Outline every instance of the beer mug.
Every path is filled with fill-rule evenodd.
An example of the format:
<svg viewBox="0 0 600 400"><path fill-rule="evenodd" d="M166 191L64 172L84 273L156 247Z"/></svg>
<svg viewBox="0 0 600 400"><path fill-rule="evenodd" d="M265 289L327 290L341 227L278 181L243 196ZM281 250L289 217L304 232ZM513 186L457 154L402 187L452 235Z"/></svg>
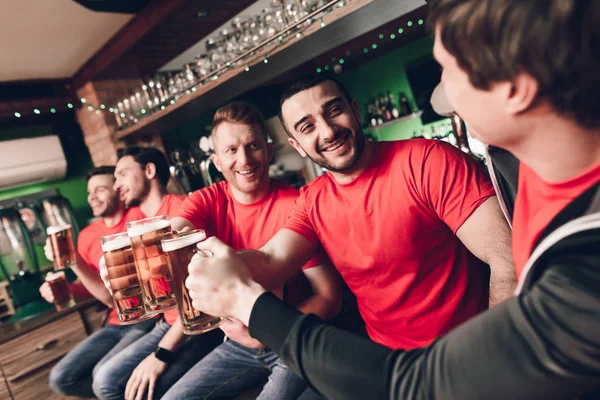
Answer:
<svg viewBox="0 0 600 400"><path fill-rule="evenodd" d="M76 252L72 236L72 229L71 225L59 225L57 226L49 226L46 231L47 234L50 240L52 250L54 271L57 271L76 266L77 259L76 256Z"/></svg>
<svg viewBox="0 0 600 400"><path fill-rule="evenodd" d="M115 309L120 325L129 325L149 319L156 315L155 313L146 313L143 300L139 279L134 261L133 252L130 239L127 232L124 232L102 237L101 240L102 250L104 254L109 281Z"/></svg>
<svg viewBox="0 0 600 400"><path fill-rule="evenodd" d="M223 318L210 316L193 308L188 289L185 286L185 281L188 276L188 265L196 251L196 244L206 238L205 230L200 229L181 233L179 236L169 239L164 239L161 243L162 249L167 256L167 260L172 279L171 283L177 302L179 314L184 333L188 335L194 335L203 333L216 328L222 323Z"/></svg>
<svg viewBox="0 0 600 400"><path fill-rule="evenodd" d="M45 281L49 284L50 289L54 298L54 304L57 311L61 311L75 305L75 302L70 292L67 281L65 275L63 271L53 272L52 271L47 273L45 277Z"/></svg>
<svg viewBox="0 0 600 400"><path fill-rule="evenodd" d="M170 284L171 279L165 255L161 248L161 240L173 237L171 226L165 215L127 222L127 232L130 239L135 263L141 285L144 304L147 313L162 312L176 307L176 301L172 292Z"/></svg>

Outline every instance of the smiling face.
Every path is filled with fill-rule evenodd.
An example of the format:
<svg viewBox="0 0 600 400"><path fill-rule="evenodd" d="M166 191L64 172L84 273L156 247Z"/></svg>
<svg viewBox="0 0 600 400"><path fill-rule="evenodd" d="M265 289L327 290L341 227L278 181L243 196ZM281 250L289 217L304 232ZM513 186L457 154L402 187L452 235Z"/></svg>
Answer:
<svg viewBox="0 0 600 400"><path fill-rule="evenodd" d="M114 190L119 192L121 200L125 202L126 207L129 207L139 205L143 199L149 192L150 185L145 172L132 156L128 155L119 159L116 165L115 172L115 177Z"/></svg>
<svg viewBox="0 0 600 400"><path fill-rule="evenodd" d="M335 82L331 81L324 81L314 86L297 93L292 96L283 103L281 111L286 129L294 137L289 139L290 144L304 157L308 157L317 164L333 172L342 173L352 172L356 165L364 148L365 138L360 126L360 115L356 101L349 102Z"/></svg>
<svg viewBox="0 0 600 400"><path fill-rule="evenodd" d="M213 131L212 136L215 153L212 158L216 168L220 171L231 186L233 193L237 192L245 196L251 196L265 190L268 186L268 177L269 163L272 153L272 148L266 141L258 127L246 124L223 121Z"/></svg>
<svg viewBox="0 0 600 400"><path fill-rule="evenodd" d="M119 195L113 188L113 183L114 179L112 175L105 174L91 176L87 183L87 187L88 195L87 199L93 213L94 217L111 217L120 207Z"/></svg>

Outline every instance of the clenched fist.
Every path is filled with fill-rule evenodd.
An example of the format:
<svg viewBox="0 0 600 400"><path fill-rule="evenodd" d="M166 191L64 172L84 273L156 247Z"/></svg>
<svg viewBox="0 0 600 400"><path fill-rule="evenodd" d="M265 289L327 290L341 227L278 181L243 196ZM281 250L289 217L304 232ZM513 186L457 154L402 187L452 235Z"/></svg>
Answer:
<svg viewBox="0 0 600 400"><path fill-rule="evenodd" d="M234 250L215 237L211 237L201 242L197 246L202 254L196 254L192 259L188 267L189 275L185 283L190 292L190 296L193 301L193 306L198 310L214 316L229 317L237 317L247 326L253 305L258 297L267 290L252 280L248 267Z"/></svg>

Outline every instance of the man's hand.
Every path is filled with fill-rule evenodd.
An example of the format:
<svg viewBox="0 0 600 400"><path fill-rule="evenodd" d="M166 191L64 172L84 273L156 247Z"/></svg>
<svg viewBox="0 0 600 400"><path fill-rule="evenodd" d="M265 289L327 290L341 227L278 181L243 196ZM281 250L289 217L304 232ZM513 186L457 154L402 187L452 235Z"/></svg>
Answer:
<svg viewBox="0 0 600 400"><path fill-rule="evenodd" d="M219 327L225 334L229 339L233 340L242 345L251 348L255 349L262 348L267 347L259 341L251 337L249 333L248 327L242 323L239 319L235 318L227 318Z"/></svg>
<svg viewBox="0 0 600 400"><path fill-rule="evenodd" d="M108 291L112 293L109 278L107 269L106 265L105 256L103 255L99 261L100 277Z"/></svg>
<svg viewBox="0 0 600 400"><path fill-rule="evenodd" d="M189 275L185 283L190 292L190 296L193 301L192 305L198 310L214 316L235 317L241 320L247 326L251 311L257 298L266 290L252 280L249 270L246 265L233 249L229 247L214 236L201 242L196 247L206 255L195 254L188 267Z"/></svg>
<svg viewBox="0 0 600 400"><path fill-rule="evenodd" d="M158 360L153 353L152 353L141 362L135 369L131 375L126 385L125 394L125 400L142 400L142 399L147 387L148 391L148 400L152 400L157 379L166 370L168 365L162 361Z"/></svg>
<svg viewBox="0 0 600 400"><path fill-rule="evenodd" d="M52 262L53 262L53 255L52 248L50 240L50 238L47 238L46 241L44 248L44 254L47 259Z"/></svg>
<svg viewBox="0 0 600 400"><path fill-rule="evenodd" d="M49 282L45 282L40 286L39 290L41 295L46 301L50 303L54 303L55 298L50 288Z"/></svg>

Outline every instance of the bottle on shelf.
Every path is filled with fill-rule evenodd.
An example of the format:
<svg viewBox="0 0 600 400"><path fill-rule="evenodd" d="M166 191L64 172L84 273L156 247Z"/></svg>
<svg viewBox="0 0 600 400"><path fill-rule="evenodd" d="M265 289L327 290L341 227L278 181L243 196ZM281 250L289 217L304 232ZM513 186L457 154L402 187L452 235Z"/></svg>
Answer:
<svg viewBox="0 0 600 400"><path fill-rule="evenodd" d="M391 111L392 117L392 119L396 119L400 116L400 112L397 106L396 105L394 97L390 90L388 90L387 93L388 103L388 107Z"/></svg>
<svg viewBox="0 0 600 400"><path fill-rule="evenodd" d="M399 96L401 112L401 115L408 115L413 113L413 110L407 97L405 93L404 92L400 92Z"/></svg>

